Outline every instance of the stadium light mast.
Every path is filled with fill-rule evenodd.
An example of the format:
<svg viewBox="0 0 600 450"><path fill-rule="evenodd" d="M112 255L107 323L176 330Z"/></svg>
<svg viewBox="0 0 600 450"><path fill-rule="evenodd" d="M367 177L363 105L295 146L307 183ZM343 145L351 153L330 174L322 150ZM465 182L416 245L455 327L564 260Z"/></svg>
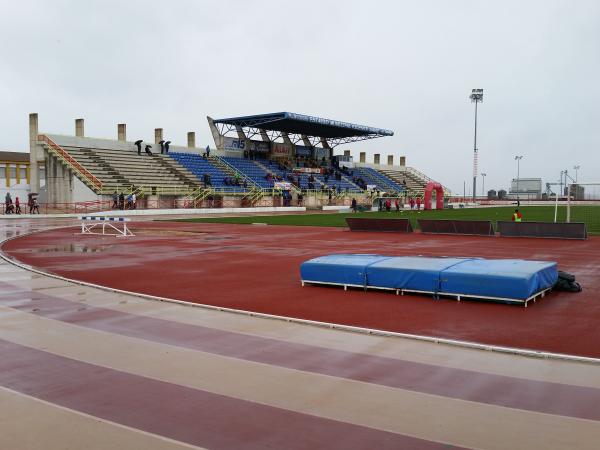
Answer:
<svg viewBox="0 0 600 450"><path fill-rule="evenodd" d="M576 165L572 168L575 170L575 183L577 183L578 179L578 171L581 167L580 165Z"/></svg>
<svg viewBox="0 0 600 450"><path fill-rule="evenodd" d="M485 177L488 175L485 173L481 173L482 181L482 197L485 197L485 190L484 185L485 187Z"/></svg>
<svg viewBox="0 0 600 450"><path fill-rule="evenodd" d="M518 155L513 158L517 161L517 200L519 200L519 188L520 170L520 161L523 157L522 155Z"/></svg>
<svg viewBox="0 0 600 450"><path fill-rule="evenodd" d="M476 197L476 184L477 176L478 160L477 137L477 117L478 103L483 102L483 89L472 89L472 92L470 96L471 102L475 104L475 110L474 133L474 149L473 172L473 200L475 203Z"/></svg>

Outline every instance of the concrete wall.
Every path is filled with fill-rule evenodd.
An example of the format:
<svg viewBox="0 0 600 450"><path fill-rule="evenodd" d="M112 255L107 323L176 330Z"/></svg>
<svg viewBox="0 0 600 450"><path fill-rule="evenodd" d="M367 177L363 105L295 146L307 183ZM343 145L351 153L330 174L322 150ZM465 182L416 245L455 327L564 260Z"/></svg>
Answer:
<svg viewBox="0 0 600 450"><path fill-rule="evenodd" d="M101 196L94 193L91 189L75 176L73 176L73 181L72 185L73 187L71 193L71 202L84 202L101 200Z"/></svg>

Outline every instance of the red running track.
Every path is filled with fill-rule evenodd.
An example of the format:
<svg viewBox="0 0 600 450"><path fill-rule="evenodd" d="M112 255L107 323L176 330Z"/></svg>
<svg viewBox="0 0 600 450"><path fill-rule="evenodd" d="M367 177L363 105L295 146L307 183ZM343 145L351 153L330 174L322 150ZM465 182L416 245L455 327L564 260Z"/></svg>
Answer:
<svg viewBox="0 0 600 450"><path fill-rule="evenodd" d="M63 276L125 290L213 305L328 322L500 345L596 357L600 357L600 304L595 294L600 288L600 238L591 238L586 241L480 237L354 233L335 228L143 222L132 224L135 238L119 238L78 235L75 228L47 231L9 241L1 249L20 261ZM427 296L396 296L387 292L354 290L344 291L340 288L300 287L299 266L305 259L336 252L375 253L394 255L513 257L558 261L560 269L574 273L585 289L579 294L554 292L526 309L518 306L469 301L433 300Z"/></svg>

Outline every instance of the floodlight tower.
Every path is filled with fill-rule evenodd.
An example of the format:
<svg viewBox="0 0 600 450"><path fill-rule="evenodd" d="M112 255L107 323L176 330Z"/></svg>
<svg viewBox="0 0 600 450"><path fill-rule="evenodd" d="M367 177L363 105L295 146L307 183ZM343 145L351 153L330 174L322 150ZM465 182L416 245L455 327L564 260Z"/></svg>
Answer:
<svg viewBox="0 0 600 450"><path fill-rule="evenodd" d="M485 177L488 175L485 173L481 173L482 181L482 196L485 197Z"/></svg>
<svg viewBox="0 0 600 450"><path fill-rule="evenodd" d="M580 165L576 165L572 168L575 170L575 183L577 183L578 179L578 171L581 167Z"/></svg>
<svg viewBox="0 0 600 450"><path fill-rule="evenodd" d="M520 170L520 161L523 157L522 155L518 155L513 158L517 161L517 189L516 187L517 193L517 200L519 200L519 188Z"/></svg>
<svg viewBox="0 0 600 450"><path fill-rule="evenodd" d="M473 202L476 198L476 186L478 163L477 135L477 104L483 102L483 89L472 89L472 92L470 96L471 102L475 104L475 110L474 133L474 149L473 172Z"/></svg>

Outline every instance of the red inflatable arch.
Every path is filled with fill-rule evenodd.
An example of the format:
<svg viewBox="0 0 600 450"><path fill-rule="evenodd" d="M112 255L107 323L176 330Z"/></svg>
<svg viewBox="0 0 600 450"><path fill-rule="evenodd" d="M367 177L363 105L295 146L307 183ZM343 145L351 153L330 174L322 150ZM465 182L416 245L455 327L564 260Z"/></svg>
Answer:
<svg viewBox="0 0 600 450"><path fill-rule="evenodd" d="M443 188L441 184L436 182L428 182L425 189L424 198L424 210L432 210L432 193L434 189L436 192L436 209L443 209L443 196L444 198Z"/></svg>

